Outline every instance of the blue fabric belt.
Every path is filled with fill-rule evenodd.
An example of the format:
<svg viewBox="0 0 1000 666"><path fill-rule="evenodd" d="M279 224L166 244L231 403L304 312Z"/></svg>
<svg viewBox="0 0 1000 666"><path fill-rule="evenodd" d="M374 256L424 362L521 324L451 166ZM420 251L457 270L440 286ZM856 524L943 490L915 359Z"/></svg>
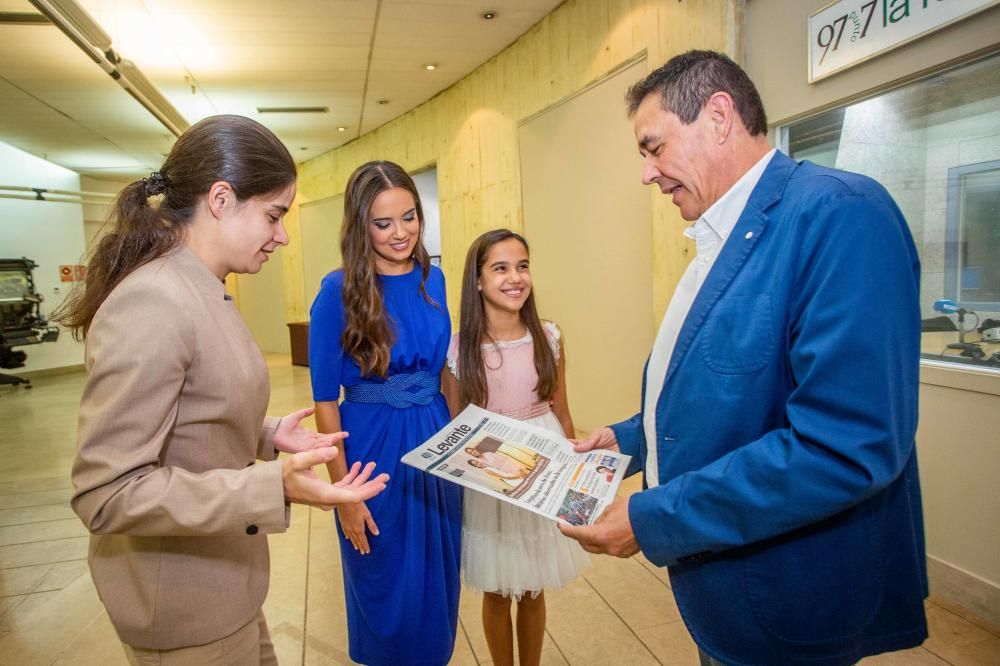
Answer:
<svg viewBox="0 0 1000 666"><path fill-rule="evenodd" d="M440 392L440 376L423 371L413 373L392 375L383 383L367 383L345 386L345 400L352 402L371 404L387 404L395 408L401 409L416 405L429 405Z"/></svg>

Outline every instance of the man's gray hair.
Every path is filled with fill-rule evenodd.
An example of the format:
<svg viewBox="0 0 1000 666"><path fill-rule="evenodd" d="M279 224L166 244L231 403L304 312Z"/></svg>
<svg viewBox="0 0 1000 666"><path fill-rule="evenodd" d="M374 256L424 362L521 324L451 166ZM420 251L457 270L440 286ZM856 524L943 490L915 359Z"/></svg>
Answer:
<svg viewBox="0 0 1000 666"><path fill-rule="evenodd" d="M713 93L726 92L732 97L737 113L751 136L767 133L766 115L757 89L744 70L724 54L706 50L692 50L671 59L665 64L632 86L626 93L629 117L634 116L639 106L646 97L655 93L660 95L662 107L665 111L675 113L683 124L693 123Z"/></svg>

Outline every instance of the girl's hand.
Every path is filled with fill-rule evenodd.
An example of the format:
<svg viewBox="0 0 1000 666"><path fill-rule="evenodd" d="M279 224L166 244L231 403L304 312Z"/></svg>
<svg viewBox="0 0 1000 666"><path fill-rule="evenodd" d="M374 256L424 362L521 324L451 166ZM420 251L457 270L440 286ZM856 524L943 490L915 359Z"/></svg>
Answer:
<svg viewBox="0 0 1000 666"><path fill-rule="evenodd" d="M585 452L597 449L608 449L616 451L620 451L615 434L610 427L602 427L590 433L586 438L569 440L573 445L576 452Z"/></svg>
<svg viewBox="0 0 1000 666"><path fill-rule="evenodd" d="M365 504L362 502L354 504L340 504L336 508L342 530L356 550L363 554L369 554L371 550L365 528L374 536L378 536L379 532L376 524Z"/></svg>
<svg viewBox="0 0 1000 666"><path fill-rule="evenodd" d="M314 408L306 408L292 413L282 418L275 432L274 442L276 451L291 453L296 453L316 448L331 446L347 437L349 433L343 432L324 434L311 431L301 426L301 421L313 414Z"/></svg>

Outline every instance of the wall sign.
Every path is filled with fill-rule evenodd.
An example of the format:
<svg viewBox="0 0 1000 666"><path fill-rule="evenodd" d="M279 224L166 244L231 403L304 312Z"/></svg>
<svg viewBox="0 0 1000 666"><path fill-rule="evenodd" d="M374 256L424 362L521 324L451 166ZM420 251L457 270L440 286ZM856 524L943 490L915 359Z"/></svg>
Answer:
<svg viewBox="0 0 1000 666"><path fill-rule="evenodd" d="M838 0L811 15L808 20L809 50L808 82L812 83L832 74L860 63L876 55L890 50L987 8L1000 4L1000 0Z"/></svg>
<svg viewBox="0 0 1000 666"><path fill-rule="evenodd" d="M61 282L69 282L86 281L86 265L59 265L59 276Z"/></svg>

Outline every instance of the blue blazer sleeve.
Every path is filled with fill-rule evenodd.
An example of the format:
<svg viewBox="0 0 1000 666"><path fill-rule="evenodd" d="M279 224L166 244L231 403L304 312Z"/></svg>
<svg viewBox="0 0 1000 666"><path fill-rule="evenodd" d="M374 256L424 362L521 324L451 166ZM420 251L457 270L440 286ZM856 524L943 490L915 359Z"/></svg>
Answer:
<svg viewBox="0 0 1000 666"><path fill-rule="evenodd" d="M707 466L679 475L663 485L630 497L629 515L642 551L657 565L671 564L686 556L719 551L781 535L829 517L867 499L895 480L909 460L914 447L919 361L919 261L901 214L883 188L872 182L869 187L800 194L784 220L777 209L768 232L795 234L798 245L786 270L794 271L788 311L773 313L784 319L789 339L783 357L794 380L788 396L760 395L760 401L782 399L788 425L739 446Z"/></svg>
<svg viewBox="0 0 1000 666"><path fill-rule="evenodd" d="M645 437L643 419L643 412L641 411L628 419L613 425L609 426L614 433L621 452L631 456L631 459L625 473L626 477L642 471L644 467L643 445ZM646 374L648 367L648 359L643 369L640 398L640 404L644 404L646 387Z"/></svg>
<svg viewBox="0 0 1000 666"><path fill-rule="evenodd" d="M339 400L340 394L342 365L344 354L341 342L345 316L342 299L343 273L337 270L324 278L319 292L311 308L310 315L309 348L309 364L314 402L335 402Z"/></svg>
<svg viewBox="0 0 1000 666"><path fill-rule="evenodd" d="M644 436L642 417L641 412L628 419L610 426L616 437L621 452L632 457L624 476L630 476L641 471L643 467L643 462L641 454L641 444Z"/></svg>

